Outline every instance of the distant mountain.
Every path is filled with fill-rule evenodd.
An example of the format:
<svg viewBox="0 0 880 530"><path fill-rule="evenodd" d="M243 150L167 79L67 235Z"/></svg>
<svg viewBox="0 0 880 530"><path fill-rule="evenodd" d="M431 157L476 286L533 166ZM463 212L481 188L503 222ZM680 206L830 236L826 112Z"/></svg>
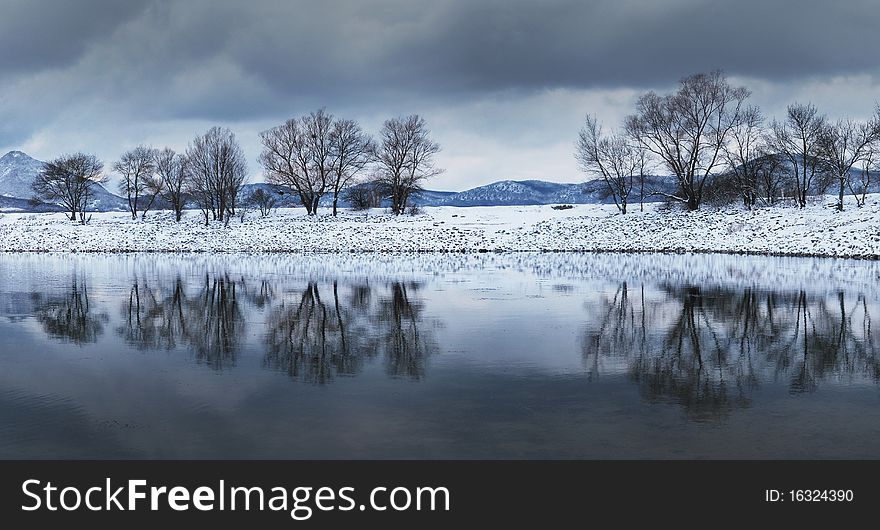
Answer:
<svg viewBox="0 0 880 530"><path fill-rule="evenodd" d="M457 193L453 193L438 197L423 197L420 202L424 205L440 206L444 205L457 206L543 205L548 204L588 204L613 202L605 182L601 180L594 180L584 183L559 183L537 180L525 180L521 181L505 180ZM659 190L671 194L675 188L674 182L667 178L648 176L646 180L646 193L650 190ZM630 202L637 202L638 186L630 198ZM660 197L653 196L644 198L647 201L657 201Z"/></svg>
<svg viewBox="0 0 880 530"><path fill-rule="evenodd" d="M452 206L461 207L484 206L524 205L609 203L614 201L609 194L607 186L603 180L595 180L585 183L558 183L536 180L513 181L505 180L460 192L429 190L423 190L411 198L412 202L420 206ZM277 207L301 207L300 198L287 187L263 183L243 185L240 198L247 199L256 189L260 189L276 198ZM660 190L667 193L674 193L676 184L671 179L649 176L646 180L646 190ZM328 193L323 196L320 202L320 207L332 207L332 194ZM341 209L350 207L344 191L338 205ZM658 196L645 197L646 202L661 200ZM630 198L630 202L637 202L638 188ZM388 201L382 201L382 207L389 207Z"/></svg>
<svg viewBox="0 0 880 530"><path fill-rule="evenodd" d="M63 208L57 205L38 202L24 199L8 197L0 195L0 211L19 211L40 213L47 212L58 212L63 211Z"/></svg>
<svg viewBox="0 0 880 530"><path fill-rule="evenodd" d="M23 199L29 199L34 195L31 186L36 176L42 169L43 163L19 151L11 151L0 158L0 196Z"/></svg>
<svg viewBox="0 0 880 530"><path fill-rule="evenodd" d="M28 211L52 211L53 205L45 205L29 206L28 204L34 195L31 186L42 168L43 162L39 161L20 151L11 151L0 158L0 198L4 199L0 204L0 208L7 209L22 209ZM93 189L93 196L87 207L88 211L124 211L128 209L126 200L110 192L100 185L96 185ZM18 199L19 201L11 201L8 199Z"/></svg>
<svg viewBox="0 0 880 530"><path fill-rule="evenodd" d="M432 190L423 190L415 195L412 199L413 203L422 206L435 206L444 204L453 197L459 195L459 192L440 191Z"/></svg>
<svg viewBox="0 0 880 530"><path fill-rule="evenodd" d="M450 195L431 202L435 205L466 206L530 205L539 204L578 203L588 203L601 202L603 201L582 184L564 184L535 180L527 180L521 181L505 180Z"/></svg>

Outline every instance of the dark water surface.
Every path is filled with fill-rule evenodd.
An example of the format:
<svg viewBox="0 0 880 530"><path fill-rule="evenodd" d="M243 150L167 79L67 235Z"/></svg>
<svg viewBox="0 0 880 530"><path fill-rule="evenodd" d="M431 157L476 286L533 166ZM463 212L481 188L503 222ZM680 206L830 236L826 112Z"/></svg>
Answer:
<svg viewBox="0 0 880 530"><path fill-rule="evenodd" d="M877 263L843 260L700 255L526 254L423 256L90 256L0 255L0 458L880 458L880 312Z"/></svg>

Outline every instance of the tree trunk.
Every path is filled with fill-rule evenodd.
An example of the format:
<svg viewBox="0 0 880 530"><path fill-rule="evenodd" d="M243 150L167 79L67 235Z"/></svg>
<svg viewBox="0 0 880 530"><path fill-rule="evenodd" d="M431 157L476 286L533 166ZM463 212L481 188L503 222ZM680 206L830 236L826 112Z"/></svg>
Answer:
<svg viewBox="0 0 880 530"><path fill-rule="evenodd" d="M837 210L841 212L844 210L844 206L843 202L844 198L844 190L846 177L842 175L839 179L839 194L838 201Z"/></svg>
<svg viewBox="0 0 880 530"><path fill-rule="evenodd" d="M337 210L338 194L334 194L334 197L332 207L332 214L334 217L337 216Z"/></svg>
<svg viewBox="0 0 880 530"><path fill-rule="evenodd" d="M691 194L688 198L687 203L688 212L689 211L695 211L699 209L699 204L695 196Z"/></svg>

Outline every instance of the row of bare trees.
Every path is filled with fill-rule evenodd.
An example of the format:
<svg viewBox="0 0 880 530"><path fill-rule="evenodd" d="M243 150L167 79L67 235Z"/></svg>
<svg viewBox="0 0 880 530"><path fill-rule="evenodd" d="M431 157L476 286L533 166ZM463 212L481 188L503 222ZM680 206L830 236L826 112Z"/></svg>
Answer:
<svg viewBox="0 0 880 530"><path fill-rule="evenodd" d="M297 195L309 215L316 215L320 200L327 194L332 194L332 211L335 216L343 190L371 190L371 206L386 198L394 214L402 214L424 180L443 171L435 166L434 157L441 147L432 140L425 119L417 115L386 120L377 139L373 139L355 120L337 118L321 109L263 132L260 136L263 149L258 160L265 170L267 182L288 188ZM119 190L126 200L132 219L143 218L158 202L173 210L179 222L187 203L196 205L202 213L206 226L212 220L228 224L240 205L240 195L247 176L247 163L242 149L230 129L214 127L193 139L184 154L165 147L161 150L141 145L127 151L110 168L120 177ZM108 182L103 163L94 155L82 153L61 156L46 164L32 187L37 199L60 204L69 212L70 219L86 224L85 212L93 199L97 185ZM275 198L263 190L258 190L250 199L264 217L276 205Z"/></svg>
<svg viewBox="0 0 880 530"><path fill-rule="evenodd" d="M621 214L625 214L633 191L640 184L643 198L646 172L659 168L675 176L678 191L674 193L658 190L648 192L685 205L689 211L697 210L708 199L740 199L747 208L775 203L789 197L801 208L806 207L810 195L824 193L832 184L837 183L837 209L842 211L847 190L854 196L858 206L863 206L873 172L880 170L880 106L870 119L863 122L847 119L831 122L812 104L795 103L788 107L784 118L768 123L758 107L745 104L750 92L744 87L732 85L720 70L682 78L677 90L668 94L646 93L637 100L635 113L627 117L620 131L605 134L594 116L588 116L576 142L575 157L583 171L602 177Z"/></svg>
<svg viewBox="0 0 880 530"><path fill-rule="evenodd" d="M342 191L354 185L362 174L371 173L371 183L382 190L382 194L390 200L392 213L399 215L404 212L412 195L420 190L424 180L441 172L435 165L433 157L441 148L432 140L425 119L417 115L386 120L376 141L353 120L336 118L322 108L302 117L289 119L284 123L261 133L262 152L259 157L269 183L287 187L297 194L309 215L315 215L321 198L328 194L332 194L332 211L335 216Z"/></svg>
<svg viewBox="0 0 880 530"><path fill-rule="evenodd" d="M138 146L124 153L112 166L112 171L120 176L119 190L126 199L132 219L137 219L139 211L143 219L159 198L174 211L176 220L180 221L187 201L191 201L199 207L207 225L211 219L227 223L235 214L238 198L247 176L247 164L244 154L233 133L227 128L214 127L193 139L185 153L177 153L168 147L161 150L145 146ZM37 198L59 204L67 210L71 220L85 224L88 219L84 213L93 199L97 185L108 182L103 163L94 155L81 152L60 156L45 164L32 186Z"/></svg>

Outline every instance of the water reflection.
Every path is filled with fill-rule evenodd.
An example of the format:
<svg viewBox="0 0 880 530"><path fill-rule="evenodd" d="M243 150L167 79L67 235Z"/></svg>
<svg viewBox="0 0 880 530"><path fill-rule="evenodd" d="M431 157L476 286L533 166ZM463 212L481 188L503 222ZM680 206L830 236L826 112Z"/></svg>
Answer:
<svg viewBox="0 0 880 530"><path fill-rule="evenodd" d="M90 303L89 290L86 281L74 275L71 280L69 288L63 294L53 295L37 292L31 293L31 301L35 318L47 335L51 338L79 345L83 345L96 342L103 332L105 326L109 319L106 313L94 310Z"/></svg>
<svg viewBox="0 0 880 530"><path fill-rule="evenodd" d="M880 262L697 255L489 255L98 256L0 256L0 457L244 458L873 458L880 450L878 334L872 323L880 311Z"/></svg>
<svg viewBox="0 0 880 530"><path fill-rule="evenodd" d="M424 301L419 297L420 284L415 282L387 282L379 286L366 282L342 285L337 281L322 283L309 280L300 288L294 282L246 281L224 274L216 276L206 275L196 288L188 287L180 276L166 285L140 277L133 281L125 301L120 304L120 325L116 332L127 344L144 351L184 348L193 352L197 361L217 370L235 366L249 328L246 314L265 313L265 322L258 331L264 338L263 367L284 372L294 379L322 384L339 377L360 374L367 359L382 358L389 376L419 379L425 375L427 357L439 350L434 331L439 322L423 316Z"/></svg>
<svg viewBox="0 0 880 530"><path fill-rule="evenodd" d="M310 282L297 300L290 302L284 301L269 313L264 366L285 372L294 378L317 383L326 383L337 376L354 375L362 370L365 359L380 356L384 358L388 375L419 379L424 375L426 358L438 349L431 330L433 323L426 324L422 315L422 301L411 299L411 293L418 292L419 285L414 283L391 282L384 293L373 295L374 287L366 283L351 285L349 296L341 296L339 283L334 280L330 293L323 300L318 282Z"/></svg>
<svg viewBox="0 0 880 530"><path fill-rule="evenodd" d="M173 349L182 346L188 347L194 354L197 361L215 369L234 366L241 347L241 340L246 328L243 307L237 295L238 283L226 275L214 276L206 275L198 289L187 289L179 275L167 290L142 280L132 283L127 301L123 303L121 311L125 324L118 329L118 333L129 344L141 350Z"/></svg>
<svg viewBox="0 0 880 530"><path fill-rule="evenodd" d="M699 419L716 418L736 408L750 406L753 391L765 382L784 381L790 393L813 392L825 380L868 381L876 383L880 378L880 360L877 355L877 337L871 326L871 310L864 294L853 296L840 291L829 296L798 291L761 291L750 288L740 289L663 284L657 293L646 292L644 284L635 289L623 281L613 295L603 297L597 306L597 319L585 327L582 345L589 377L598 377L606 365L623 365L646 400L678 402L692 417Z"/></svg>

